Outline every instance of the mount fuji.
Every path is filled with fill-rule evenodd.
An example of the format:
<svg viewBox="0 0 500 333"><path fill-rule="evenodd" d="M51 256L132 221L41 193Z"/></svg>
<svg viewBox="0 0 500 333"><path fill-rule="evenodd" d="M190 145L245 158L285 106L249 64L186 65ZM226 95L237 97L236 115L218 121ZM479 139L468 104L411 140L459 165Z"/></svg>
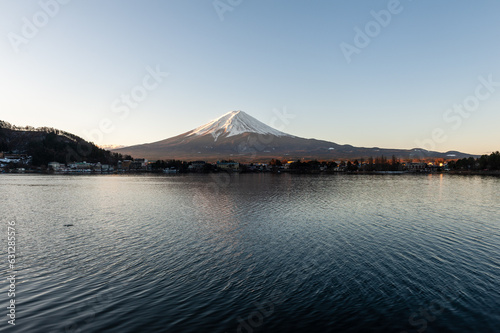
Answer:
<svg viewBox="0 0 500 333"><path fill-rule="evenodd" d="M162 159L177 159L189 161L197 160L212 161L224 159L232 159L241 162L266 162L273 158L290 160L303 159L316 159L323 160L365 158L383 156L389 157L393 155L399 158L441 158L450 159L468 157L473 155L452 151L443 153L418 149L405 150L399 149L365 148L348 145L341 145L327 141L303 138L282 132L263 123L242 111L231 111L214 120L185 133L163 140L151 143L136 145L112 150L119 153L131 155L136 158L146 158L151 160Z"/></svg>
<svg viewBox="0 0 500 333"><path fill-rule="evenodd" d="M293 136L277 130L261 122L242 111L232 111L218 118L187 133L187 137L195 135L196 136L202 136L210 134L214 139L215 143L219 137L226 138L246 133L251 133L263 135L282 136L286 136L293 137Z"/></svg>

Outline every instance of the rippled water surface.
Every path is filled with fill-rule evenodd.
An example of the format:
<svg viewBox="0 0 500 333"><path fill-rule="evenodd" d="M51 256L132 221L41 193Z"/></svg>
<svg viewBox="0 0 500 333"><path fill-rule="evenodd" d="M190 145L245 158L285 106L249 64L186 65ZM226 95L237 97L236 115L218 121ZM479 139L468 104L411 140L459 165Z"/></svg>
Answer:
<svg viewBox="0 0 500 333"><path fill-rule="evenodd" d="M16 328L8 327L5 306L0 331L27 332L419 332L499 332L500 321L500 178L442 175L415 176L407 175L341 175L307 176L261 174L222 175L129 176L70 176L0 175L3 264L3 276L7 278L7 222L15 220L17 236ZM7 287L3 282L0 299L3 305L8 306Z"/></svg>

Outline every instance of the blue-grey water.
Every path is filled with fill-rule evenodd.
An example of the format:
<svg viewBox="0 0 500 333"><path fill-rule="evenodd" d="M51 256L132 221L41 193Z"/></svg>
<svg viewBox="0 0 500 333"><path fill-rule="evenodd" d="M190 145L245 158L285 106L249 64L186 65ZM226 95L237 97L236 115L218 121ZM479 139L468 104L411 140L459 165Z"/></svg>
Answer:
<svg viewBox="0 0 500 333"><path fill-rule="evenodd" d="M0 174L0 200L3 283L0 298L3 310L0 331L5 332L441 332L500 332L500 178L475 176L431 175L294 175L250 174L131 176L57 176ZM7 324L8 296L7 231L8 221L15 221L16 239L16 327Z"/></svg>

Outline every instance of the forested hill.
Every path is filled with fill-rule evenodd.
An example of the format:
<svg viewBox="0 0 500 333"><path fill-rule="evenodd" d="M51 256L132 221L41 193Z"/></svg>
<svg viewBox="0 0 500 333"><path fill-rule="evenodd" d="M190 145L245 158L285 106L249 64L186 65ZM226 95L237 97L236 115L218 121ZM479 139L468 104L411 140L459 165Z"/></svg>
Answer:
<svg viewBox="0 0 500 333"><path fill-rule="evenodd" d="M22 127L15 126L7 122L0 120L0 152L22 154L26 154L32 156L32 162L34 166L41 166L53 161L64 163L86 161L90 163L116 164L117 161L122 158L121 154L113 153L98 147L94 144L87 141L73 134L53 128L47 127L43 127L35 128L30 126Z"/></svg>

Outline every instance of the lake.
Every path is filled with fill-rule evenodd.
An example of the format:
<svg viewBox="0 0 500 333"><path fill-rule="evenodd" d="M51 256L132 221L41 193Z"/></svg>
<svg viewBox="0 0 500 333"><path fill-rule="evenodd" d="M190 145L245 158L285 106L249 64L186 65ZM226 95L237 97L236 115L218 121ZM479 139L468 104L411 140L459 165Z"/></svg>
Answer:
<svg viewBox="0 0 500 333"><path fill-rule="evenodd" d="M0 178L3 264L2 269L4 282L12 273L7 262L9 222L15 223L15 328L8 324L9 284L3 282L0 297L4 306L0 331L21 332L407 332L498 332L500 322L500 178L450 175L315 175L265 174L112 175L84 176L2 174Z"/></svg>

